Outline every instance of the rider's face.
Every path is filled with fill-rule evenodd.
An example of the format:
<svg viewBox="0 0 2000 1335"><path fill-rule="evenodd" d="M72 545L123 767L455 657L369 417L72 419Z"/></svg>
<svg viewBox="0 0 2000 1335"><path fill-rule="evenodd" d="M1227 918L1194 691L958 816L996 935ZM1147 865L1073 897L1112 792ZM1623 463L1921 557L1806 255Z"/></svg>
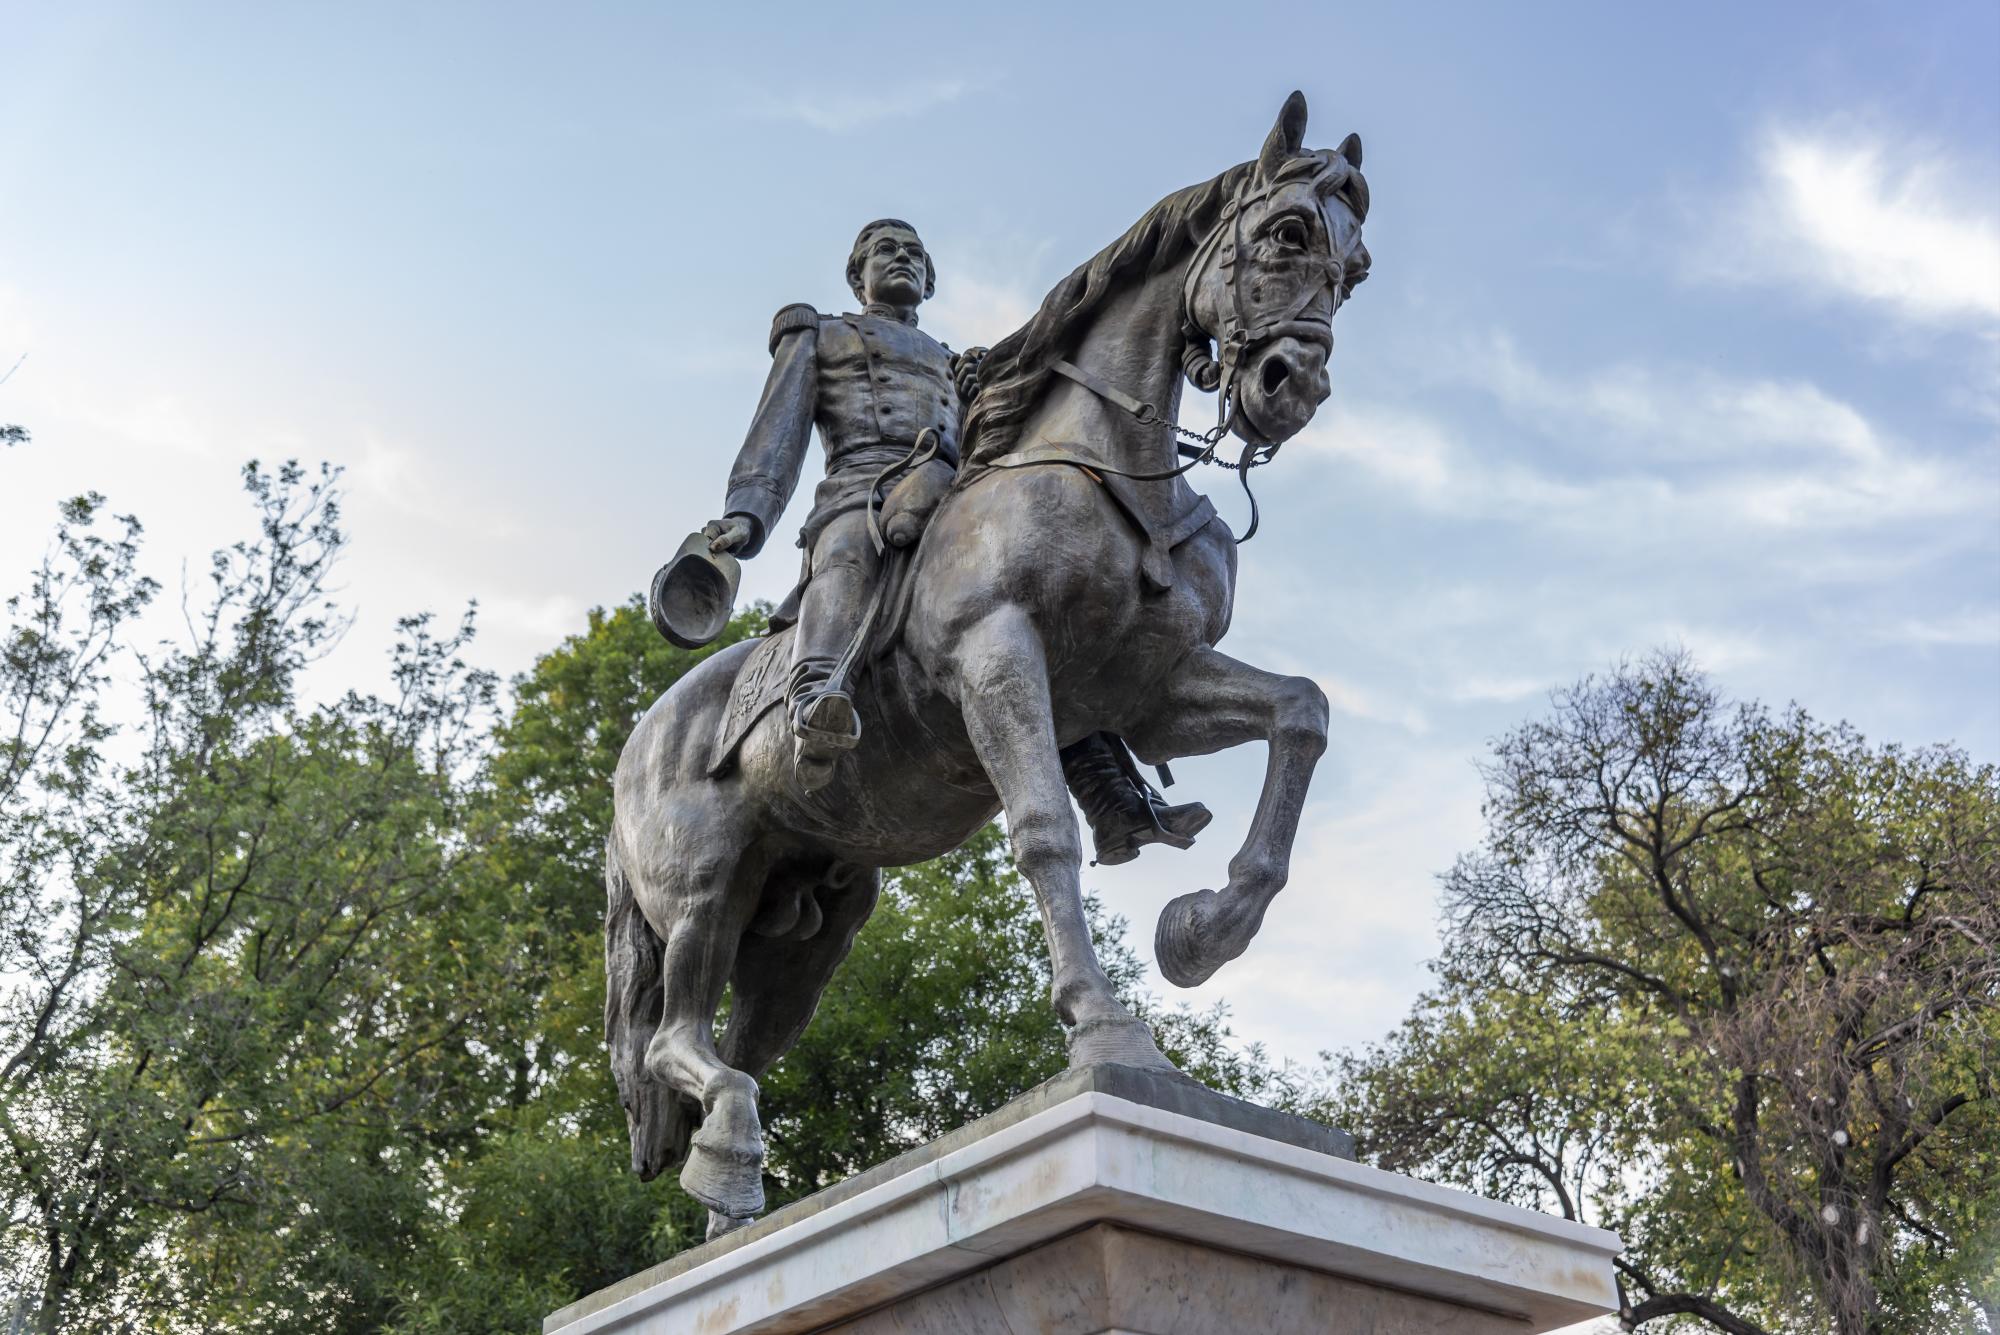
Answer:
<svg viewBox="0 0 2000 1335"><path fill-rule="evenodd" d="M870 238L864 251L860 274L863 300L913 308L923 300L926 283L926 259L922 243L912 231L889 226L876 232Z"/></svg>

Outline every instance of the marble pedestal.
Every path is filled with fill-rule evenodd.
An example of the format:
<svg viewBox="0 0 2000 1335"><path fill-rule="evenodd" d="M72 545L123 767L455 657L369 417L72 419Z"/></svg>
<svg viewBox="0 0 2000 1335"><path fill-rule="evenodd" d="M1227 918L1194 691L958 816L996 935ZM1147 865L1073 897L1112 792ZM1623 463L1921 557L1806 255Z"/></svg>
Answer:
<svg viewBox="0 0 2000 1335"><path fill-rule="evenodd" d="M544 1335L752 1335L1300 1335L1351 1331L1382 1335L1530 1335L1613 1310L1616 1235L1353 1163L1350 1139L1331 1129L1222 1096L1180 1079L1116 1066L1068 1072L963 1129L559 1310L545 1321Z"/></svg>

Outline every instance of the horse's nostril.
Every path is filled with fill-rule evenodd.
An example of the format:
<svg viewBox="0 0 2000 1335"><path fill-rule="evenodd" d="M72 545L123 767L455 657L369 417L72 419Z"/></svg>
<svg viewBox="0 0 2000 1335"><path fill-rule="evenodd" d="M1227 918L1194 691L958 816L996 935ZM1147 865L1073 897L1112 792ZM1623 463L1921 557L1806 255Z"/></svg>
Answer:
<svg viewBox="0 0 2000 1335"><path fill-rule="evenodd" d="M1289 376L1289 368L1281 357L1274 356L1266 359L1261 374L1261 388L1267 396L1275 393Z"/></svg>

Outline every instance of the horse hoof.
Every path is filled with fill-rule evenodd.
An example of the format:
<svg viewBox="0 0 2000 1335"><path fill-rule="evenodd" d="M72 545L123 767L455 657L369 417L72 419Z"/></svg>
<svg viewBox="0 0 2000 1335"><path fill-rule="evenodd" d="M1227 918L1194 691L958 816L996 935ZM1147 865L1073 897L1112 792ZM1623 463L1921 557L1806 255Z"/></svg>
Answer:
<svg viewBox="0 0 2000 1335"><path fill-rule="evenodd" d="M1214 930L1212 916L1216 893L1211 890L1201 890L1172 899L1162 911L1156 927L1155 948L1156 961L1163 975L1178 987L1192 988L1208 980L1225 960L1213 957L1205 947Z"/></svg>
<svg viewBox="0 0 2000 1335"><path fill-rule="evenodd" d="M681 1186L712 1213L746 1221L762 1213L766 1204L761 1175L762 1149L737 1149L704 1145L698 1137L690 1146L687 1160L680 1175Z"/></svg>
<svg viewBox="0 0 2000 1335"><path fill-rule="evenodd" d="M1087 1023L1071 1031L1068 1038L1069 1065L1072 1069L1101 1064L1113 1064L1173 1071L1178 1069L1160 1053L1149 1026L1137 1019Z"/></svg>
<svg viewBox="0 0 2000 1335"><path fill-rule="evenodd" d="M754 1217L736 1217L709 1210L706 1240L713 1241L720 1237L748 1226L755 1221Z"/></svg>

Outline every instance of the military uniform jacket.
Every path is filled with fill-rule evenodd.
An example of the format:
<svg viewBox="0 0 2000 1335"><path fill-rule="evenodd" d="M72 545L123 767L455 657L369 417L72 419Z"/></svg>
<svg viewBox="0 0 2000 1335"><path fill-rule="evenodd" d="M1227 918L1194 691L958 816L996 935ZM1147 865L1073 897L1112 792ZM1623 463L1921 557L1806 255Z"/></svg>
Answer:
<svg viewBox="0 0 2000 1335"><path fill-rule="evenodd" d="M940 455L957 464L961 408L952 377L952 351L882 308L828 317L803 304L783 308L774 319L771 336L773 364L749 431L731 471L725 513L749 517L755 530L738 555L755 556L795 491L815 424L826 452L826 479L820 485L799 542L809 549L828 521L865 506L870 483L877 474L906 455L922 431L934 427L941 435Z"/></svg>

